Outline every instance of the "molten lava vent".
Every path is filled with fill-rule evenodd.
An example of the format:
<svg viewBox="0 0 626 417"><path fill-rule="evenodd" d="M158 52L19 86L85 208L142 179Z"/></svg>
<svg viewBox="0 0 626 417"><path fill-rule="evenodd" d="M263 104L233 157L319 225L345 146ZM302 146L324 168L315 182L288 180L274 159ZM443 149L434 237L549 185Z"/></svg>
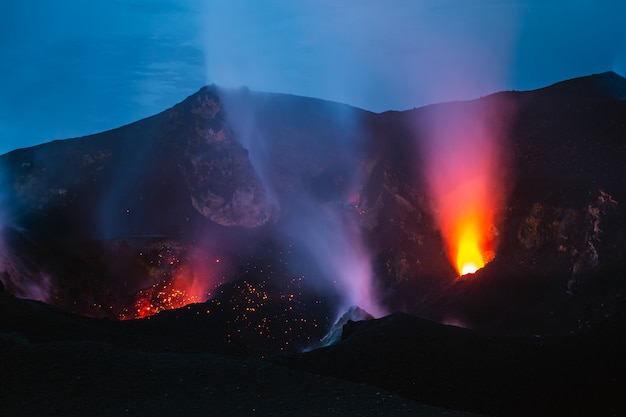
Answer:
<svg viewBox="0 0 626 417"><path fill-rule="evenodd" d="M431 111L422 131L427 136L422 140L423 162L423 174L434 208L434 215L446 245L449 260L460 276L475 272L494 258L498 235L496 219L505 198L506 183L508 176L508 167L501 126L505 115L502 109L507 109L506 103L501 103L494 99L482 106L469 107L467 103L459 103L443 112L436 105Z"/></svg>

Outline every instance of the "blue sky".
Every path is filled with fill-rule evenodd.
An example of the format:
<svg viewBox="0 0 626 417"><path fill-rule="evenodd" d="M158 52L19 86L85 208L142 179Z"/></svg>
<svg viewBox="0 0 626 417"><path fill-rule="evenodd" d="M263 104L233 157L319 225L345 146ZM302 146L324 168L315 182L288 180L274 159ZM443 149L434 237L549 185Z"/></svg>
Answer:
<svg viewBox="0 0 626 417"><path fill-rule="evenodd" d="M378 112L392 109L401 110L442 101L473 98L506 89L532 89L565 79L610 70L626 75L626 33L623 29L626 2L598 0L544 0L540 1L488 0L272 0L268 1L208 0L4 0L0 22L0 153L52 140L80 136L114 128L164 110L209 83L233 87L245 85L254 90L288 93L337 101Z"/></svg>

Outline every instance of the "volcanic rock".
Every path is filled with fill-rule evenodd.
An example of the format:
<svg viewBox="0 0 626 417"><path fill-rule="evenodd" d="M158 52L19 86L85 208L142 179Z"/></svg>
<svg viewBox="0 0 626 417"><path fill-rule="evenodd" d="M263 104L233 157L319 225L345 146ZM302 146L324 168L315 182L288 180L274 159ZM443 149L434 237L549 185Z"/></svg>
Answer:
<svg viewBox="0 0 626 417"><path fill-rule="evenodd" d="M186 110L190 103L184 103L178 111L190 111L192 120L185 121L196 128L189 132L183 152L184 156L181 162L183 173L190 191L193 207L204 216L216 223L225 226L257 227L266 223L271 215L271 208L268 203L266 192L248 157L248 152L233 138L233 134L224 118L224 114L216 89L203 88L191 101L196 103L190 110Z"/></svg>
<svg viewBox="0 0 626 417"><path fill-rule="evenodd" d="M444 326L401 313L397 313L377 320L350 322L349 334L344 340L330 347L295 355L276 357L275 362L327 376L371 383L415 400L459 410L467 410L497 416L550 416L563 414L580 416L597 414L618 415L621 409L619 394L626 386L624 374L626 364L621 353L626 341L624 337L624 316L615 317L593 330L577 334L554 337L506 337L487 335L452 326Z"/></svg>

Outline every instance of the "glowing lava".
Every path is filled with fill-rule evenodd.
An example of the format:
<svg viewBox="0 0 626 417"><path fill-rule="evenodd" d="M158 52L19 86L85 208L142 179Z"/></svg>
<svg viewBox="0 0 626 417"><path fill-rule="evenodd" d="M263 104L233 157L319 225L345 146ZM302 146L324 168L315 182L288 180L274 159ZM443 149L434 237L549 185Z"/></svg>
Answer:
<svg viewBox="0 0 626 417"><path fill-rule="evenodd" d="M460 276L474 273L493 259L497 240L496 218L502 207L508 175L508 162L503 133L503 122L507 109L506 103L494 98L489 102L475 107L461 103L448 108L432 107L423 133L427 134L422 143L423 157L422 166L428 192L433 204L433 213L445 243L449 260Z"/></svg>
<svg viewBox="0 0 626 417"><path fill-rule="evenodd" d="M462 230L458 245L456 259L456 267L458 272L462 275L473 273L484 266L485 262L479 246L480 236L474 224L469 224Z"/></svg>
<svg viewBox="0 0 626 417"><path fill-rule="evenodd" d="M139 290L131 296L128 304L119 315L119 320L139 319L149 317L162 311L180 308L189 304L203 302L210 297L210 291L223 282L225 276L221 277L220 258L215 258L213 263L207 259L214 259L204 255L202 249L191 249L185 253L182 249L169 242L165 244L155 245L155 249L142 255L150 275L159 279L150 286Z"/></svg>
<svg viewBox="0 0 626 417"><path fill-rule="evenodd" d="M463 213L469 209L467 205L457 205L457 210L451 211L446 210L447 215L451 217L453 221L444 222L447 226L446 235L448 242L448 248L449 256L452 262L460 276L474 273L493 258L491 228L491 220L487 213L488 213L487 207L483 207L484 212L474 207L469 215ZM461 221L455 222L455 218L461 218Z"/></svg>
<svg viewBox="0 0 626 417"><path fill-rule="evenodd" d="M454 191L442 192L437 196L441 206L436 215L447 248L448 258L460 276L475 272L493 259L497 230L494 224L494 215L496 208L496 202L491 196L485 176L480 176L470 181L460 183Z"/></svg>
<svg viewBox="0 0 626 417"><path fill-rule="evenodd" d="M169 310L179 308L192 303L196 303L204 301L208 296L208 294L202 297L188 293L185 289L175 287L176 283L164 281L156 283L149 287L138 291L133 297L130 308L126 308L118 317L122 320L146 318L165 310Z"/></svg>

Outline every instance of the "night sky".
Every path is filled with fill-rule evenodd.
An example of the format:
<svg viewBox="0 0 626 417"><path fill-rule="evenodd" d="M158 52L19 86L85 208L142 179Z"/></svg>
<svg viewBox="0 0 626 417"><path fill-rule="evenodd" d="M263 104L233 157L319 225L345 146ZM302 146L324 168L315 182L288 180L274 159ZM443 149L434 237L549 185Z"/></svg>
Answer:
<svg viewBox="0 0 626 417"><path fill-rule="evenodd" d="M166 109L208 84L294 94L337 101L373 111L402 110L436 102L474 98L501 90L523 90L541 87L560 80L612 70L626 76L626 2L589 0L481 0L343 0L292 1L184 0L5 0L0 15L0 153L56 139L76 137L121 126Z"/></svg>

